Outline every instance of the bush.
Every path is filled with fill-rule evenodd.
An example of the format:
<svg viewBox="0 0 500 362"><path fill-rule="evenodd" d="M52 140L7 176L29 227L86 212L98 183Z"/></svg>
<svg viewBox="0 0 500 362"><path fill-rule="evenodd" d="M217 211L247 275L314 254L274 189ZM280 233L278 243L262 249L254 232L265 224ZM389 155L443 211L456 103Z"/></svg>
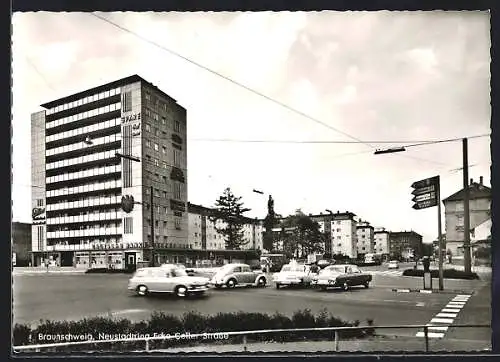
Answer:
<svg viewBox="0 0 500 362"><path fill-rule="evenodd" d="M40 321L39 326L32 328L26 325L16 324L13 331L13 345L18 346L39 343L53 343L59 341L36 341L39 332L46 335L91 335L94 339L98 339L100 334L137 334L153 336L154 333L175 335L184 333L188 335L207 333L253 330L351 326L359 326L359 321L347 322L328 314L326 309L315 315L308 309L297 311L290 317L277 313L273 314L240 312L234 313L219 313L215 315L202 315L197 312L189 312L180 317L163 313L153 313L148 321L134 323L126 319L119 319L98 317L76 321ZM334 331L320 332L297 332L247 335L247 341L272 341L287 342L308 339L333 339ZM94 345L85 345L66 347L59 347L51 351L79 351L96 349L109 351L126 350L143 350L145 341L137 342L123 342ZM153 341L149 344L152 349L183 345L190 345L201 342L222 343L240 343L243 337L231 337L227 340L213 339L181 339ZM368 321L368 328L361 330L341 332L341 338L363 338L374 334L374 329L369 327L374 321Z"/></svg>
<svg viewBox="0 0 500 362"><path fill-rule="evenodd" d="M459 279L474 280L479 279L479 276L474 272L467 273L464 271L453 269L445 269L443 273L443 277L449 279ZM407 269L403 271L403 275L406 276L423 277L425 271L421 269ZM439 270L430 270L432 278L439 278Z"/></svg>

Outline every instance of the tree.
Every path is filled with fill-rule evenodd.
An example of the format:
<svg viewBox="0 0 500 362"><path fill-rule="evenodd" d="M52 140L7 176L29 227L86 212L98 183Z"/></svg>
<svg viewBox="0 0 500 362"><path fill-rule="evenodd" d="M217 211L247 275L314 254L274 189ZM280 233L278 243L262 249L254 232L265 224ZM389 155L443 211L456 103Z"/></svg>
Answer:
<svg viewBox="0 0 500 362"><path fill-rule="evenodd" d="M224 191L222 195L216 200L215 210L210 219L214 223L219 220L222 221L222 226L215 226L215 230L219 233L223 235L225 242L226 249L238 250L249 242L248 240L244 240L243 227L245 223L243 214L251 209L243 208L243 202L241 202L241 197L236 197L228 186Z"/></svg>
<svg viewBox="0 0 500 362"><path fill-rule="evenodd" d="M283 232L284 249L297 257L306 255L317 252L322 253L324 250L325 238L325 234L321 233L319 224L308 216L297 210L296 214L288 216L281 224Z"/></svg>

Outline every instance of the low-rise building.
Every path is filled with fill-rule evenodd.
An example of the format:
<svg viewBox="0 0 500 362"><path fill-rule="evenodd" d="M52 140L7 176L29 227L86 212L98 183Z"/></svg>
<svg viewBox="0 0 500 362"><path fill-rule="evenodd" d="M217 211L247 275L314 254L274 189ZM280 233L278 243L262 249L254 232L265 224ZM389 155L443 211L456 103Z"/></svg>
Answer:
<svg viewBox="0 0 500 362"><path fill-rule="evenodd" d="M398 232L390 232L389 237L389 243L390 255L391 259L413 259L423 257L422 235L419 234L413 231L400 231Z"/></svg>
<svg viewBox="0 0 500 362"><path fill-rule="evenodd" d="M31 254L31 229L32 225L29 223L13 222L11 226L12 258L13 264L16 266L27 266L30 264Z"/></svg>

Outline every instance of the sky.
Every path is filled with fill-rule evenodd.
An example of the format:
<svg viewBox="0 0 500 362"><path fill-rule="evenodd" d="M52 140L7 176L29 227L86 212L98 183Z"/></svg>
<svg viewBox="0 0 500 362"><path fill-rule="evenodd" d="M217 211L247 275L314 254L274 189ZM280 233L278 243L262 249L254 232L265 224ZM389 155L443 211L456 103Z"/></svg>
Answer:
<svg viewBox="0 0 500 362"><path fill-rule="evenodd" d="M263 218L267 212L267 198L270 193L275 201L275 212L286 216L300 209L307 214L350 211L375 226L394 231L414 230L423 236L425 243L437 238L437 208L412 210L411 183L439 174L443 199L462 188L462 141L457 141L409 148L401 153L374 155L373 150L407 145L416 142L468 137L490 134L490 18L488 12L447 11L417 12L323 12L147 13L14 13L12 31L13 72L12 139L13 144L12 197L13 221L31 222L30 114L42 109L40 104L136 73L158 87L187 109L188 137L188 198L190 202L210 207L227 186L251 209L246 216ZM490 141L488 137L469 139L469 178L484 177L484 184L490 185ZM336 143L307 143L303 141L332 141Z"/></svg>

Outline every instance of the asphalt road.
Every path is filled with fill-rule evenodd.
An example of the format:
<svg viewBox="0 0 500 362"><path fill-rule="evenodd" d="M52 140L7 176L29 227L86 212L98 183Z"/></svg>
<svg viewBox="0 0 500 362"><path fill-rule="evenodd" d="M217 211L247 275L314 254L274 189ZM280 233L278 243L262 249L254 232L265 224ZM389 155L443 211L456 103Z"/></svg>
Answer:
<svg viewBox="0 0 500 362"><path fill-rule="evenodd" d="M345 320L358 320L365 324L367 319L373 319L376 325L426 324L455 297L458 293L435 293L431 294L411 293L395 293L392 288L422 288L422 280L418 278L396 276L382 273L386 268L378 267L379 274L374 271L372 284L369 289L357 288L346 292L333 290L326 292L308 289L283 289L277 290L271 286L264 288L239 288L232 290L210 290L204 298L190 298L182 300L162 295L143 298L132 295L126 289L129 276L117 274L98 275L94 274L68 275L59 274L15 275L13 289L14 293L13 318L14 323L25 323L36 324L40 319L61 320L75 320L85 317L112 315L116 317L125 317L136 321L148 319L152 311L159 311L180 316L187 311L197 311L203 314L214 314L219 312L244 311L273 313L278 312L289 315L298 310L308 308L314 313L325 309L332 314ZM446 288L468 291L476 291L482 294L472 296L455 323L487 323L491 320L489 288L487 282L469 281L446 281ZM489 339L489 331L479 333L456 331L451 328L450 335L455 339ZM417 330L385 330L384 334L407 336L415 336Z"/></svg>

